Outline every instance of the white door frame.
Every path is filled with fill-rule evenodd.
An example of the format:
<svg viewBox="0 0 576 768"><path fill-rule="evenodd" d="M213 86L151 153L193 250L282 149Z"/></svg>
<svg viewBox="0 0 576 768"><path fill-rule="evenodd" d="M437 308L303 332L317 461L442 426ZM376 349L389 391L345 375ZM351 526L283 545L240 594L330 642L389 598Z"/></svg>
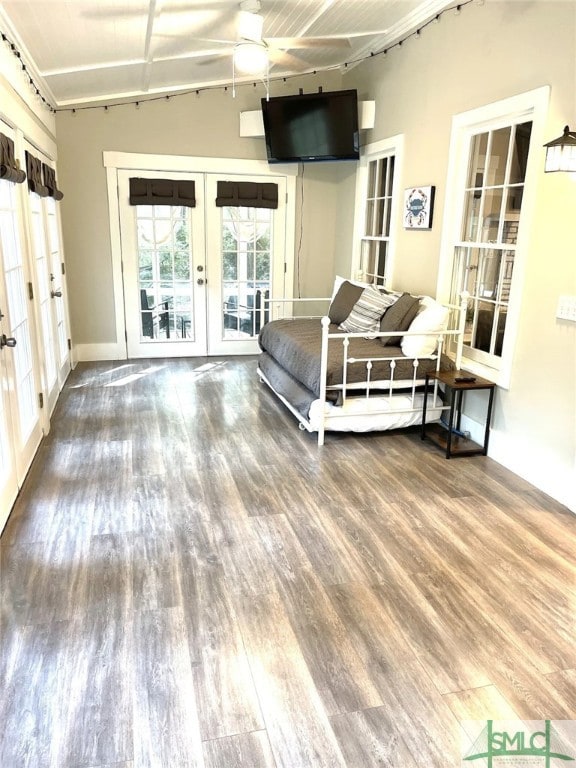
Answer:
<svg viewBox="0 0 576 768"><path fill-rule="evenodd" d="M46 275L38 275L36 243L33 224L32 193L26 188L23 193L28 197L23 207L24 221L33 290L37 333L37 343L41 370L42 388L45 400L43 422L44 431L49 432L50 418L61 390L71 369L71 358L68 309L66 276L62 268L63 262L61 216L57 205L55 202L55 226L54 233L58 239L58 248L59 260L58 267L54 267L52 245L49 229L49 215L44 198L38 198L40 203L40 225L38 235L41 239L46 265ZM24 139L22 150L27 150L52 167L50 159ZM53 382L48 382L46 352L54 354L55 378ZM55 302L61 302L63 328L65 339L59 339L59 324ZM42 294L57 292L46 303L46 317L42 318L40 303ZM49 322L51 348L48 352L45 347L46 336L43 330L45 322ZM47 276L52 268L55 272L53 281Z"/></svg>
<svg viewBox="0 0 576 768"><path fill-rule="evenodd" d="M42 437L45 418L39 406L38 394L41 390L40 371L36 341L38 336L33 302L27 296L27 284L32 280L31 269L24 219L28 203L28 190L25 184L15 185L5 181L0 184L11 187L15 216L15 237L22 274L17 287L21 292L21 302L16 298L16 308L10 303L5 278L7 268L6 257L0 244L0 305L3 315L0 319L0 332L10 336L20 334L17 348L4 347L0 352L0 405L4 413L3 423L0 428L6 430L4 438L0 435L0 440L5 440L4 451L9 464L2 467L2 477L0 481L0 533L3 528L10 510L30 466ZM22 353L29 366L27 389L18 388L18 364L15 358ZM15 142L16 157L22 157L21 136L3 121L0 121L0 130ZM26 318L27 334L15 330L15 318L13 312L19 305L22 318ZM23 425L21 407L27 401L29 421Z"/></svg>
<svg viewBox="0 0 576 768"><path fill-rule="evenodd" d="M136 215L137 208L128 204L130 171L118 170L119 208L123 249L123 284L127 355L131 358L154 357L204 356L207 350L206 327L206 295L204 286L197 285L196 267L200 266L205 269L205 222L203 193L204 179L203 175L169 171L163 171L163 178L193 180L195 184L197 206L191 209L191 241L192 271L191 275L192 287L193 316L192 337L188 340L176 339L143 341L141 333L141 308L139 300L139 293L136 289L139 284ZM158 173L154 171L138 171L142 178L152 178Z"/></svg>
<svg viewBox="0 0 576 768"><path fill-rule="evenodd" d="M207 290L208 294L208 355L231 355L258 354L259 350L257 338L233 339L224 337L224 298L221 293L222 275L222 208L211 205L206 206L206 233L207 249L210 254ZM270 296L285 298L285 249L287 221L286 200L287 196L285 176L276 175L271 178L278 186L278 208L272 210L272 240L270 252ZM206 199L213 202L216 198L218 181L228 180L254 182L256 177L228 173L226 174L207 174L206 179Z"/></svg>
<svg viewBox="0 0 576 768"><path fill-rule="evenodd" d="M108 201L112 259L114 299L116 322L116 359L127 359L125 332L124 301L122 271L122 248L120 228L120 217L118 193L118 170L130 170L138 173L143 171L166 172L180 172L216 174L222 174L223 178L231 174L238 175L269 177L285 176L286 180L287 195L286 208L285 267L282 298L291 298L293 294L296 184L298 165L269 166L266 161L262 161L231 158L218 158L115 152L104 151L103 161L107 176Z"/></svg>

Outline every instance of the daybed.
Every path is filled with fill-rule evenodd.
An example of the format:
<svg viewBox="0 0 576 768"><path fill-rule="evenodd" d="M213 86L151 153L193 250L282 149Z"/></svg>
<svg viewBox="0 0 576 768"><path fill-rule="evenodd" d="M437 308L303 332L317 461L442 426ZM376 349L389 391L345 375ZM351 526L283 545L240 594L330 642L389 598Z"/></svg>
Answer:
<svg viewBox="0 0 576 768"><path fill-rule="evenodd" d="M422 389L427 372L459 367L466 309L466 296L460 306L443 305L428 297L418 297L390 292L337 278L327 316L319 318L297 316L302 302L322 300L270 300L270 314L274 319L263 325L259 335L261 353L258 363L258 375L299 420L301 429L318 433L318 444L323 445L325 430L365 432L400 428L422 423ZM437 383L428 404L426 421L438 421L444 408ZM278 317L286 308L291 309L291 317Z"/></svg>

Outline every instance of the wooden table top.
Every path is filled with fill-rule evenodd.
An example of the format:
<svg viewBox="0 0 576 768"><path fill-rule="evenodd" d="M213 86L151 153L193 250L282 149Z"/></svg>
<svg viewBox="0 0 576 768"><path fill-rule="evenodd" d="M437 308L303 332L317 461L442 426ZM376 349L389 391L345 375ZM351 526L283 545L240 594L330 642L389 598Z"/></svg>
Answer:
<svg viewBox="0 0 576 768"><path fill-rule="evenodd" d="M439 371L428 374L428 379L435 379L451 387L461 389L476 389L493 388L497 385L491 381L464 370L454 370L450 371Z"/></svg>

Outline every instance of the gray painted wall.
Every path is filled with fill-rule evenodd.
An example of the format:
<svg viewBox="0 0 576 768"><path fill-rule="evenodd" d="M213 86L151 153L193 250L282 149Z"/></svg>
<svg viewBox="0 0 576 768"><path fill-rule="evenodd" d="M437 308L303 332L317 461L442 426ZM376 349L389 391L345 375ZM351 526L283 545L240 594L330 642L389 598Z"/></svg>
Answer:
<svg viewBox="0 0 576 768"><path fill-rule="evenodd" d="M59 112L57 117L58 152L58 180L66 195L61 204L73 340L75 344L103 344L116 342L112 267L105 168L102 159L102 151L111 151L266 160L265 144L263 138L241 138L239 134L239 112L259 109L263 90L250 85L237 88L237 96L234 100L230 91L220 89L139 104L113 106L106 111L102 108ZM341 172L337 163L306 165L303 179L298 182L298 195L304 187L305 205L297 221L297 242L302 225L301 267L301 286L304 295L326 295L332 281ZM272 84L271 95L295 94L300 86L310 93L322 85L325 91L341 88L341 78L336 72L322 75Z"/></svg>

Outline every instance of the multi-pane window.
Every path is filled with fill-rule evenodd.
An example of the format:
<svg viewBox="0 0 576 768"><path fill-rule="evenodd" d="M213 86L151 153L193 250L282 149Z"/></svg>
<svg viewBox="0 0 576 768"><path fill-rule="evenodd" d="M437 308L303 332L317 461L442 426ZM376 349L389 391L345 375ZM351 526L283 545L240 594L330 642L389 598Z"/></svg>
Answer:
<svg viewBox="0 0 576 768"><path fill-rule="evenodd" d="M452 279L452 301L457 302L459 294L464 290L469 292L470 298L465 340L467 356L493 367L498 367L502 352L508 314L508 307L516 253L517 241L532 126L532 122L522 122L475 134L471 138L459 241L455 243Z"/></svg>
<svg viewBox="0 0 576 768"><path fill-rule="evenodd" d="M385 282L388 265L392 201L395 160L394 156L378 158L368 162L368 170L366 196L365 219L361 245L360 267L366 280L382 286Z"/></svg>

